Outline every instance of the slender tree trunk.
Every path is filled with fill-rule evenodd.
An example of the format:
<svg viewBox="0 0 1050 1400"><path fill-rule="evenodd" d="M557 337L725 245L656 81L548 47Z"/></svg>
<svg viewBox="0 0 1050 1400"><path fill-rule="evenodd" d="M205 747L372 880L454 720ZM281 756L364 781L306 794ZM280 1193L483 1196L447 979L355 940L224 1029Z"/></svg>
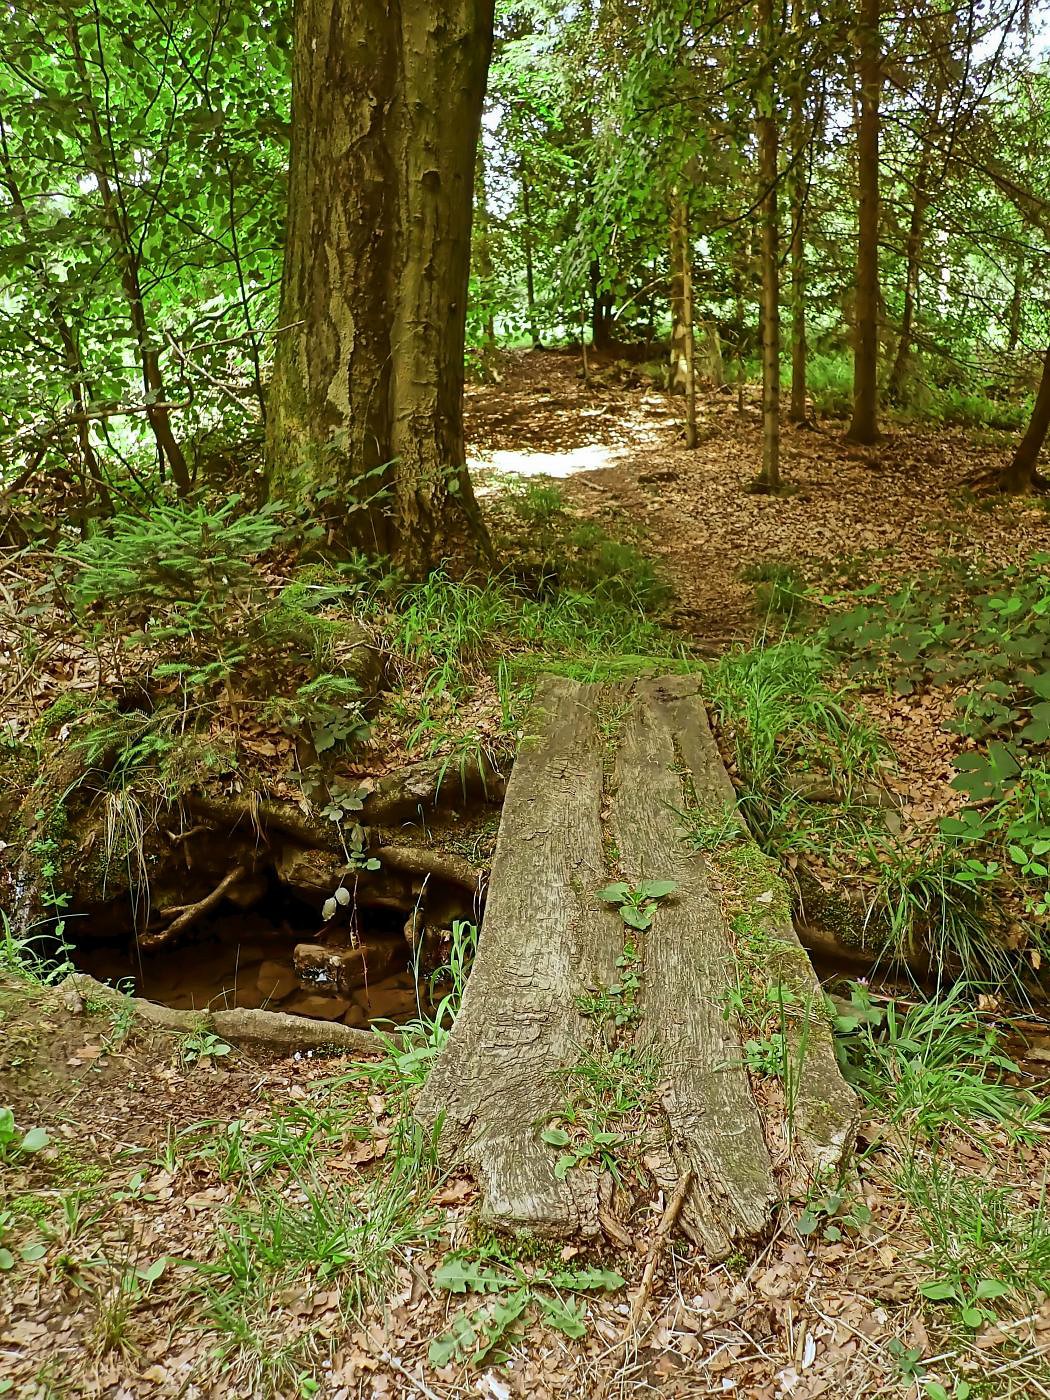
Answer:
<svg viewBox="0 0 1050 1400"><path fill-rule="evenodd" d="M673 331L672 336L672 367L669 387L672 392L683 391L686 401L686 447L693 450L697 444L696 403L696 363L692 255L687 206L679 191L673 191L671 211L671 260L672 274L671 299Z"/></svg>
<svg viewBox="0 0 1050 1400"><path fill-rule="evenodd" d="M1032 415L1027 429L1010 463L999 476L997 484L999 490L1008 493L1023 493L1042 483L1036 469L1039 456L1050 427L1050 346L1044 358L1041 378Z"/></svg>
<svg viewBox="0 0 1050 1400"><path fill-rule="evenodd" d="M774 68L776 49L773 0L758 0L757 15L763 50L763 73L758 92L758 130L761 237L763 415L763 458L761 475L757 484L765 491L774 492L780 488L780 427L779 423L780 379L779 239L777 186L778 178L778 140Z"/></svg>
<svg viewBox="0 0 1050 1400"><path fill-rule="evenodd" d="M599 260L594 259L590 267L592 344L595 350L609 350L613 343L612 327L613 323L613 302L611 294L606 290L601 290L601 268Z"/></svg>
<svg viewBox="0 0 1050 1400"><path fill-rule="evenodd" d="M745 296L745 279L750 282L752 251L752 229L749 221L741 221L739 225L740 237L736 247L733 272L733 288L735 308L736 338L734 353L737 394L736 394L738 416L744 414L744 385L745 381L744 358Z"/></svg>
<svg viewBox="0 0 1050 1400"><path fill-rule="evenodd" d="M491 227L488 208L484 150L483 142L479 141L477 153L476 176L476 229L473 242L474 256L482 302L485 310L484 329L486 350L492 352L495 348L496 337L493 304L493 265L491 247Z"/></svg>
<svg viewBox="0 0 1050 1400"><path fill-rule="evenodd" d="M87 377L76 336L60 305L59 294L43 258L30 256L30 264L62 348L63 363L72 403L80 460L79 466L84 488L84 512L86 516L90 494L95 494L103 514L112 514L112 499L92 442ZM28 248L32 247L34 232L8 145L6 127L0 114L0 170L11 201L12 211L20 226Z"/></svg>
<svg viewBox="0 0 1050 1400"><path fill-rule="evenodd" d="M888 398L893 402L902 403L906 395L906 380L911 357L914 321L918 309L925 221L931 197L932 143L938 130L943 99L942 85L938 81L927 130L923 135L922 147L915 177L912 208L906 245L906 266L904 296L899 342L887 387Z"/></svg>
<svg viewBox="0 0 1050 1400"><path fill-rule="evenodd" d="M523 230L523 242L525 261L528 326L533 349L540 349L541 343L537 325L534 266L534 235L531 204L531 188L527 170L523 163L521 171Z"/></svg>
<svg viewBox="0 0 1050 1400"><path fill-rule="evenodd" d="M373 553L388 553L416 576L438 562L453 542L458 506L476 543L489 550L465 464L462 407L464 349L475 157L492 35L493 0L300 0L296 8L289 208L279 340L269 407L268 458L272 491L293 496L317 484L338 489L344 541Z"/></svg>
<svg viewBox="0 0 1050 1400"><path fill-rule="evenodd" d="M911 354L914 320L918 303L922 247L926 212L929 200L928 182L929 178L929 154L924 152L918 168L906 248L906 270L903 307L899 341L887 388L887 395L891 402L902 403L905 396L905 385Z"/></svg>
<svg viewBox="0 0 1050 1400"><path fill-rule="evenodd" d="M124 200L118 171L108 169L106 157L107 147L77 26L74 19L69 26L68 32L81 89L81 98L90 133L87 155L92 174L96 180L120 276L122 289L140 359L147 406L146 415L157 445L161 474L167 461L179 495L187 495L193 486L185 457L173 431L158 347L149 327L142 288L140 244L134 236Z"/></svg>
<svg viewBox="0 0 1050 1400"><path fill-rule="evenodd" d="M1011 298L1008 316L1008 352L1012 355L1016 350L1020 340L1021 321L1025 284L1025 263L1023 253L1019 253L1016 257Z"/></svg>
<svg viewBox="0 0 1050 1400"><path fill-rule="evenodd" d="M793 66L790 100L790 147L792 164L789 187L791 231L790 240L791 296L791 385L789 419L797 424L808 420L807 385L806 287L805 242L807 186L808 181L805 156L808 143L805 116L805 91L806 67L801 49L807 0L795 0L792 10L792 24L798 49Z"/></svg>
<svg viewBox="0 0 1050 1400"><path fill-rule="evenodd" d="M858 135L858 231L855 306L854 408L848 438L868 445L878 440L878 316L879 294L878 265L879 215L879 115L881 80L880 23L880 0L862 0L857 31L858 75L860 90L860 113Z"/></svg>

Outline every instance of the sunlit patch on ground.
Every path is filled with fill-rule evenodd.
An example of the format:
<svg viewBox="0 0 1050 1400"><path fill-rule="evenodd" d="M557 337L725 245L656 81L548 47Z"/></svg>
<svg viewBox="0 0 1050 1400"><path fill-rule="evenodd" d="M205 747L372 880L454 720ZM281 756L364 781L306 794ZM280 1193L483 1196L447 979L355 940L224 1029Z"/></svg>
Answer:
<svg viewBox="0 0 1050 1400"><path fill-rule="evenodd" d="M529 477L542 475L560 479L568 478L580 472L607 469L617 464L624 457L625 449L602 444L591 444L557 452L537 451L499 450L470 459L469 465L472 469L490 471L502 475ZM480 489L494 489L491 484Z"/></svg>

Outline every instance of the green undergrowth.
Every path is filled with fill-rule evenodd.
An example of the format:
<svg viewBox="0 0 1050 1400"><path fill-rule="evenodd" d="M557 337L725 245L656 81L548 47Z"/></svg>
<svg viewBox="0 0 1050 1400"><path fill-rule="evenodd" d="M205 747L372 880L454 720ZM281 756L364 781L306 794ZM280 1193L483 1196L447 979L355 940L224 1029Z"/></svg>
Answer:
<svg viewBox="0 0 1050 1400"><path fill-rule="evenodd" d="M818 630L729 654L705 672L708 697L732 751L742 814L765 849L794 861L815 863L854 896L859 935L911 960L925 955L939 973L1009 985L1019 994L1042 968L1050 903L1050 595L1044 555L1023 565L991 571L960 557L886 597L877 586L818 599L826 620ZM903 829L896 803L885 787L894 760L864 707L864 693L888 690L905 697L938 688L951 698L959 749L953 785L966 799L958 811L919 828Z"/></svg>
<svg viewBox="0 0 1050 1400"><path fill-rule="evenodd" d="M684 650L657 621L667 593L640 550L571 515L556 487L541 481L504 487L492 514L499 553L517 565L489 576L441 567L423 581L405 579L381 560L331 555L320 525L278 501L256 509L238 496L158 503L146 513L126 512L57 551L48 591L97 660L106 686L61 697L11 744L40 789L38 807L56 810L82 790L107 805L108 837L98 854L100 888L113 862L143 864L144 841L165 808L186 793L220 784L248 791L266 786L275 770L299 784L308 799L340 821L360 808L343 770L366 759L370 748L441 763L441 779L503 763L514 753L536 677L549 669L590 681L687 666ZM526 539L537 561L517 567Z"/></svg>
<svg viewBox="0 0 1050 1400"><path fill-rule="evenodd" d="M887 412L906 422L1010 433L1024 430L1031 416L1033 394L1018 392L1016 383L995 384L994 377L928 356L913 359L897 402L885 406ZM848 417L853 410L853 361L850 352L833 350L810 352L806 363L807 393L817 414L833 417ZM750 382L761 382L761 366L759 358L750 355L743 362L745 377ZM789 392L791 383L791 357L783 356L781 363L782 390Z"/></svg>

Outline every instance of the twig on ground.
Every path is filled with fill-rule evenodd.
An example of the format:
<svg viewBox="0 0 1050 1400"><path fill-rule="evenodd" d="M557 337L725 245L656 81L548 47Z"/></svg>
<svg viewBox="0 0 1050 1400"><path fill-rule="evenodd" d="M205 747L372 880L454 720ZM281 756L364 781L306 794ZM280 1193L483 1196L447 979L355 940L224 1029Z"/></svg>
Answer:
<svg viewBox="0 0 1050 1400"><path fill-rule="evenodd" d="M622 1335L614 1349L627 1353L638 1332L651 1292L656 1270L666 1245L678 1221L685 1199L693 1180L693 1172L691 1168L684 1172L666 1206L649 1249L645 1268ZM608 1372L599 1382L592 1400L604 1400L610 1379Z"/></svg>

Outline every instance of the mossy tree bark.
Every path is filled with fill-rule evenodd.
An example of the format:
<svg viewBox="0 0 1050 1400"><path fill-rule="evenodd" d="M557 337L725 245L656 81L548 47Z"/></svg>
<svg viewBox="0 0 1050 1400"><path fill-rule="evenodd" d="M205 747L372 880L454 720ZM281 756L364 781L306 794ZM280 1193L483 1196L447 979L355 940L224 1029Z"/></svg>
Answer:
<svg viewBox="0 0 1050 1400"><path fill-rule="evenodd" d="M484 543L483 530L466 470L462 415L463 367L475 155L492 38L493 0L297 0L289 203L279 341L270 398L268 460L271 491L292 495L316 485L335 489L345 515L345 542L374 553L388 553L412 573L425 573L464 523Z"/></svg>
<svg viewBox="0 0 1050 1400"><path fill-rule="evenodd" d="M858 233L855 302L854 408L848 439L870 445L878 440L878 324L879 290L878 250L880 212L879 169L881 69L880 34L880 0L863 0L857 30L857 72L860 91L860 114L858 128Z"/></svg>

